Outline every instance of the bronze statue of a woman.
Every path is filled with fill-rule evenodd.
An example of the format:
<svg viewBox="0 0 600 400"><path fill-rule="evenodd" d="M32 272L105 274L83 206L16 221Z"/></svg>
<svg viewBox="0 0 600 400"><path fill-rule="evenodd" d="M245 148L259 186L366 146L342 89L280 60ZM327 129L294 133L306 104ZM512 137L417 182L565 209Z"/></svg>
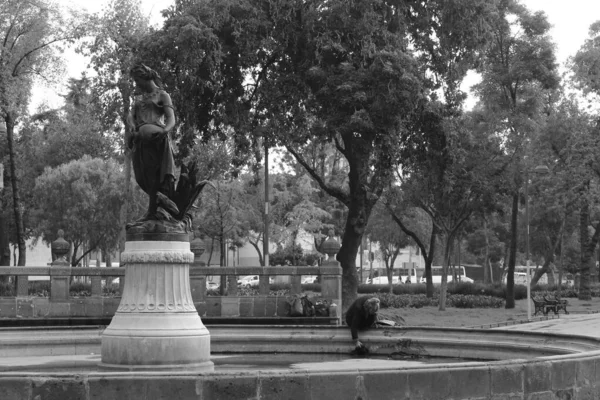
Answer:
<svg viewBox="0 0 600 400"><path fill-rule="evenodd" d="M128 121L132 133L128 139L128 145L132 152L132 161L135 178L140 187L149 197L148 212L134 224L129 224L128 228L137 224L142 224L146 221L170 221L175 222L187 219L187 228L191 230L191 218L187 213L207 181L196 184L196 171L195 164L188 166L182 165L178 184L175 190L176 171L173 150L169 134L175 125L174 109L169 94L162 89L162 84L157 72L143 64L137 64L129 71L136 84L136 97Z"/></svg>
<svg viewBox="0 0 600 400"><path fill-rule="evenodd" d="M135 179L142 190L149 195L149 204L147 213L143 216L141 220L160 219L157 215L159 205L164 209L173 214L179 213L175 204L170 199L174 193L175 169L174 158L169 133L175 126L175 118L170 96L163 89L157 73L143 64L138 64L131 69L130 74L136 84L137 93L129 118L129 122L132 133L129 141L129 145L132 151L132 160Z"/></svg>

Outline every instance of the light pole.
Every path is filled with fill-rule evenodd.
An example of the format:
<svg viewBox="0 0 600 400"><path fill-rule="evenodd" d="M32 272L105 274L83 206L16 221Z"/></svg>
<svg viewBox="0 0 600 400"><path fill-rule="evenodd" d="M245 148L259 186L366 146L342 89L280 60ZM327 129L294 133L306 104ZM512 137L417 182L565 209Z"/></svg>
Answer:
<svg viewBox="0 0 600 400"><path fill-rule="evenodd" d="M530 232L529 207L529 198L528 194L529 180L529 172L533 172L539 174L545 174L549 172L548 166L544 165L538 165L532 170L525 170L525 207L526 229L526 274L527 296L527 315L528 321L531 321L531 288L530 284L531 280L530 273L530 244L529 240Z"/></svg>

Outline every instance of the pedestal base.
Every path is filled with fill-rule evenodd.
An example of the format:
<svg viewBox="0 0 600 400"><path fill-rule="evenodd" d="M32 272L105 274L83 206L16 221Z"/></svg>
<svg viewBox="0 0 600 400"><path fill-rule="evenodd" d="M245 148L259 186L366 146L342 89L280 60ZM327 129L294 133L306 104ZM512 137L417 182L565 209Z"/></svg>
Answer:
<svg viewBox="0 0 600 400"><path fill-rule="evenodd" d="M188 242L142 241L140 242L127 242L121 259L126 265L125 286L119 307L109 326L105 330L102 337L100 368L105 369L128 370L176 370L211 371L215 368L210 360L210 335L195 309L191 295L189 281L189 263L194 260Z"/></svg>

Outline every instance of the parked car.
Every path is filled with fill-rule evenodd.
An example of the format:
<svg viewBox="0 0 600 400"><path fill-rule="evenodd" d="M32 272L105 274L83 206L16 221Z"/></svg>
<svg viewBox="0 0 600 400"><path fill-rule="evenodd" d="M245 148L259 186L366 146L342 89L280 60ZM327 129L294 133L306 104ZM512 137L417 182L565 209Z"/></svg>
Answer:
<svg viewBox="0 0 600 400"><path fill-rule="evenodd" d="M318 277L319 276L313 275L306 275L301 277L301 284L310 284L317 283Z"/></svg>
<svg viewBox="0 0 600 400"><path fill-rule="evenodd" d="M218 290L220 286L221 285L216 282L207 280L206 283L206 289L209 290Z"/></svg>
<svg viewBox="0 0 600 400"><path fill-rule="evenodd" d="M388 278L385 276L381 276L377 277L372 278L374 279L367 278L366 284L388 284ZM401 283L398 276L393 276L392 278L392 282L393 284L397 284Z"/></svg>
<svg viewBox="0 0 600 400"><path fill-rule="evenodd" d="M241 278L237 280L237 285L241 287L258 287L259 285L259 276L257 275L254 275L250 276L246 276Z"/></svg>

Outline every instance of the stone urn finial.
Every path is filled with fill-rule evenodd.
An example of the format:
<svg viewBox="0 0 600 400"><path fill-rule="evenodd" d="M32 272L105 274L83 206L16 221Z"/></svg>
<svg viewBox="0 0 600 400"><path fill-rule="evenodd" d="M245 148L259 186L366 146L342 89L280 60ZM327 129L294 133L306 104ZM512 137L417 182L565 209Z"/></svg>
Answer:
<svg viewBox="0 0 600 400"><path fill-rule="evenodd" d="M51 250L53 257L53 262L66 262L66 256L70 248L70 244L64 238L64 231L60 228L57 233L59 237L51 243Z"/></svg>
<svg viewBox="0 0 600 400"><path fill-rule="evenodd" d="M338 241L334 237L334 231L329 229L328 234L328 238L322 243L321 248L321 252L327 254L329 260L333 260L333 258L337 253L340 250L341 246Z"/></svg>
<svg viewBox="0 0 600 400"><path fill-rule="evenodd" d="M194 238L190 243L190 250L194 253L194 257L196 261L198 260L205 251L206 250L206 246L203 239L201 238L201 234L197 233L196 233Z"/></svg>

